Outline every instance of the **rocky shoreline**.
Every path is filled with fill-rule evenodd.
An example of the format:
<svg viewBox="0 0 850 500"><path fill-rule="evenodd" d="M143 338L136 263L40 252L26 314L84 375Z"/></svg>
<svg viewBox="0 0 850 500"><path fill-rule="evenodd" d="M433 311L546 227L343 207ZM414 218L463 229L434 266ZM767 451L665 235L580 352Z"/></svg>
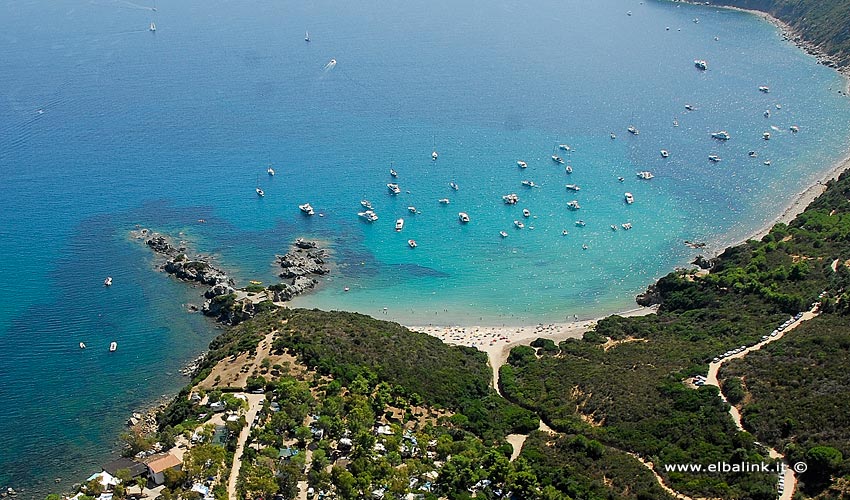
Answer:
<svg viewBox="0 0 850 500"><path fill-rule="evenodd" d="M328 250L319 247L319 243L299 238L294 242L289 252L275 257L282 270L278 275L286 281L266 287L260 287L257 281L247 288L237 288L233 279L222 270L214 266L206 259L199 255L194 258L188 256L186 247L182 245L176 246L167 236L142 228L133 233L137 239L145 239L145 246L167 259L158 268L186 283L195 283L209 287L203 294L205 301L202 307L188 305L190 311L200 310L204 315L209 316L226 325L235 325L273 307L280 307L286 302L315 288L319 283L318 277L326 275L331 271L328 261ZM180 372L186 375L192 374L200 361L198 360Z"/></svg>

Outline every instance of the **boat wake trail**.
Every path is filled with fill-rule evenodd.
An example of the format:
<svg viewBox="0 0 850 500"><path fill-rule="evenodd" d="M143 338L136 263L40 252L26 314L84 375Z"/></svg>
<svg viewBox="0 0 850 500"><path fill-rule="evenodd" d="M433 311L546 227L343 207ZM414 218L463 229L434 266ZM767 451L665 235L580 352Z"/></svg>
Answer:
<svg viewBox="0 0 850 500"><path fill-rule="evenodd" d="M323 71L328 72L332 70L336 67L337 63L336 59L332 59L324 66Z"/></svg>
<svg viewBox="0 0 850 500"><path fill-rule="evenodd" d="M137 4L132 2L128 0L113 0L110 2L91 2L96 5L108 6L112 6L142 10L152 11L156 11L155 7L146 6Z"/></svg>

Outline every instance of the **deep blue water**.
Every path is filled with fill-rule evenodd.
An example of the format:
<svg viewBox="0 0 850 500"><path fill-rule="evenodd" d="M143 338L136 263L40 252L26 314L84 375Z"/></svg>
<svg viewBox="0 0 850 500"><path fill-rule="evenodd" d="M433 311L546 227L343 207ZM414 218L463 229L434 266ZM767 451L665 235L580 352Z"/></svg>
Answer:
<svg viewBox="0 0 850 500"><path fill-rule="evenodd" d="M774 27L749 15L703 7L636 1L429 2L223 1L159 3L156 11L128 0L0 1L0 217L0 335L3 363L0 372L0 484L31 489L32 498L98 471L130 410L185 383L177 368L204 348L216 331L203 317L185 313L184 304L198 301L197 292L156 272L153 256L127 234L138 224L183 237L244 280L274 280L273 256L302 234L330 241L339 267L321 290L298 304L376 313L385 306L389 317L406 322L537 323L575 314L587 317L632 306L634 293L697 253L681 244L684 239L713 242L715 249L744 237L780 213L793 196L815 180L849 149L850 103L837 94L844 80L782 39ZM571 144L572 176L548 159L558 143ZM368 226L356 217L362 197L372 200L381 220ZM392 199L385 188L391 163L399 173L402 194ZM308 201L326 216L304 218L296 206ZM525 206L535 215L521 231L512 226ZM723 128L733 135L727 143L714 142L708 134ZM504 206L501 194L519 193L518 206ZM637 170L650 170L657 176L647 183L634 177ZM564 204L577 198L584 208L572 214ZM708 72L693 68L696 58L709 60ZM462 227L457 212L469 212L473 222ZM543 186L530 191L519 184L525 178ZM392 231L397 217L407 220L402 233ZM112 289L100 286L106 274L116 279ZM623 204L624 191L635 193L634 205ZM253 193L258 181L267 194L262 200ZM117 353L105 352L112 339L120 343ZM271 179L264 171L270 161L278 173ZM638 137L625 132L630 123L641 129ZM567 182L581 185L579 193L566 191ZM707 161L709 153L724 158L718 165ZM632 231L609 229L631 221ZM441 158L429 160L435 144ZM423 212L411 217L408 204Z"/></svg>

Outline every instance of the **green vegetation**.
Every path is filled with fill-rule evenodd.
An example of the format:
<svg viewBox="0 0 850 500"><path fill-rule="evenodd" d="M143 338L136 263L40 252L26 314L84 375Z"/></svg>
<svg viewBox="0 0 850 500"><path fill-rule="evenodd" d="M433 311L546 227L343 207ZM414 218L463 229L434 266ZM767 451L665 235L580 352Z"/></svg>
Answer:
<svg viewBox="0 0 850 500"><path fill-rule="evenodd" d="M725 5L757 10L768 13L793 27L808 41L821 47L834 63L844 66L850 65L850 32L847 28L847 21L850 17L850 0L714 0L712 4Z"/></svg>

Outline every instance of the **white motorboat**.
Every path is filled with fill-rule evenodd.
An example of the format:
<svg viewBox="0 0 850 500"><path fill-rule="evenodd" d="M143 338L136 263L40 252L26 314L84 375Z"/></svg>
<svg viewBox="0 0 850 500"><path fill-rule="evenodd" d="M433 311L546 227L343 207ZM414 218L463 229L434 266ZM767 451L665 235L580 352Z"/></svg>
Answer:
<svg viewBox="0 0 850 500"><path fill-rule="evenodd" d="M397 183L388 183L386 186L392 195L396 195L400 193L400 189Z"/></svg>
<svg viewBox="0 0 850 500"><path fill-rule="evenodd" d="M628 222L626 223L621 224L621 226L624 230L628 230L632 228L632 224Z"/></svg>
<svg viewBox="0 0 850 500"><path fill-rule="evenodd" d="M612 132L610 133L610 137L613 141L613 139L616 139L616 135Z"/></svg>
<svg viewBox="0 0 850 500"><path fill-rule="evenodd" d="M647 171L640 171L642 172L637 172L637 177L641 179L648 180L653 178L654 176L651 172Z"/></svg>
<svg viewBox="0 0 850 500"><path fill-rule="evenodd" d="M518 160L517 163L518 167L523 169L527 168L527 163L524 161Z"/></svg>
<svg viewBox="0 0 850 500"><path fill-rule="evenodd" d="M410 213L416 214L417 212L417 210L415 206L408 206L407 208Z"/></svg>
<svg viewBox="0 0 850 500"><path fill-rule="evenodd" d="M513 205L517 203L519 199L518 195L514 194L516 193L513 193L502 196L503 202L506 204Z"/></svg>
<svg viewBox="0 0 850 500"><path fill-rule="evenodd" d="M717 155L709 155L708 158L710 161L716 163L721 161L721 158Z"/></svg>
<svg viewBox="0 0 850 500"><path fill-rule="evenodd" d="M371 210L366 210L368 211L358 213L358 216L368 222L374 222L378 220L378 216L375 212Z"/></svg>
<svg viewBox="0 0 850 500"><path fill-rule="evenodd" d="M701 60L697 59L699 60L694 60L694 63L695 67L701 70L706 70L707 68L707 63L705 60Z"/></svg>
<svg viewBox="0 0 850 500"><path fill-rule="evenodd" d="M757 152L755 151L749 151L748 154L749 157L753 158L757 157Z"/></svg>
<svg viewBox="0 0 850 500"><path fill-rule="evenodd" d="M103 283L103 285L108 287L112 285L113 280L111 276L107 276L109 277L106 277Z"/></svg>
<svg viewBox="0 0 850 500"><path fill-rule="evenodd" d="M149 31L154 32L156 31L156 26L154 22L152 21L149 26Z"/></svg>
<svg viewBox="0 0 850 500"><path fill-rule="evenodd" d="M579 227L585 227L586 225L585 221L581 220L579 220L575 222L575 225Z"/></svg>
<svg viewBox="0 0 850 500"><path fill-rule="evenodd" d="M764 132L762 136L764 140L770 140L771 134L768 132Z"/></svg>
<svg viewBox="0 0 850 500"><path fill-rule="evenodd" d="M685 104L685 106L684 106L686 110L691 111L695 110L695 108L690 104Z"/></svg>
<svg viewBox="0 0 850 500"><path fill-rule="evenodd" d="M529 210L526 208L524 208L522 212L524 217L529 218L531 214Z"/></svg>
<svg viewBox="0 0 850 500"><path fill-rule="evenodd" d="M299 209L305 214L311 216L315 214L313 207L308 203L304 203L306 204L299 205Z"/></svg>
<svg viewBox="0 0 850 500"><path fill-rule="evenodd" d="M404 221L402 218L398 218L395 224L395 230L396 232L400 232L403 229L404 225Z"/></svg>
<svg viewBox="0 0 850 500"><path fill-rule="evenodd" d="M471 220L468 214L464 212L459 212L458 214L458 218L461 223L467 223Z"/></svg>
<svg viewBox="0 0 850 500"><path fill-rule="evenodd" d="M409 239L408 242L409 247L412 248L416 248L417 246L417 244L415 240L411 239Z"/></svg>
<svg viewBox="0 0 850 500"><path fill-rule="evenodd" d="M396 177L398 177L398 173L392 168L390 170L390 175L395 178Z"/></svg>
<svg viewBox="0 0 850 500"><path fill-rule="evenodd" d="M581 208L577 200L573 200L567 203L567 207L571 209L572 210L578 210Z"/></svg>
<svg viewBox="0 0 850 500"><path fill-rule="evenodd" d="M459 186L454 182L450 182L449 185L452 189L456 191L459 190Z"/></svg>
<svg viewBox="0 0 850 500"><path fill-rule="evenodd" d="M799 132L799 127L795 125L793 125L789 127L789 129L792 133L796 133Z"/></svg>
<svg viewBox="0 0 850 500"><path fill-rule="evenodd" d="M518 220L514 220L513 222L516 228L521 229L522 229L526 226L522 222Z"/></svg>
<svg viewBox="0 0 850 500"><path fill-rule="evenodd" d="M628 132L634 135L639 135L639 130L635 127L632 125L630 125L627 130L628 130Z"/></svg>
<svg viewBox="0 0 850 500"><path fill-rule="evenodd" d="M771 165L771 161L770 160L766 160L762 163L766 166L770 166Z"/></svg>
<svg viewBox="0 0 850 500"><path fill-rule="evenodd" d="M530 187L536 187L536 185L533 181L527 180L522 180L521 183L523 186Z"/></svg>
<svg viewBox="0 0 850 500"><path fill-rule="evenodd" d="M765 86L760 86L759 85L758 90L764 93L769 93L770 90L769 87Z"/></svg>
<svg viewBox="0 0 850 500"><path fill-rule="evenodd" d="M450 200L447 198L442 198L444 199L440 199L437 201L441 204L446 204L446 205L450 203Z"/></svg>
<svg viewBox="0 0 850 500"><path fill-rule="evenodd" d="M553 161L559 164L564 164L564 160L559 156L555 154L554 153L551 157L552 161Z"/></svg>
<svg viewBox="0 0 850 500"><path fill-rule="evenodd" d="M563 144L559 144L558 148L565 151L571 151L571 147L569 145Z"/></svg>
<svg viewBox="0 0 850 500"><path fill-rule="evenodd" d="M309 42L311 41L310 39L309 32L307 31L305 31L305 42Z"/></svg>
<svg viewBox="0 0 850 500"><path fill-rule="evenodd" d="M725 130L721 130L721 131L711 133L711 137L718 140L728 140L732 137Z"/></svg>
<svg viewBox="0 0 850 500"><path fill-rule="evenodd" d="M625 202L628 204L630 204L634 203L634 198L633 194L629 192L625 192L624 195Z"/></svg>
<svg viewBox="0 0 850 500"><path fill-rule="evenodd" d="M110 343L109 347L109 351L112 352L116 351L117 349L117 343L114 341Z"/></svg>
<svg viewBox="0 0 850 500"><path fill-rule="evenodd" d="M267 169L267 173L269 176L273 176L275 175L275 171L270 165Z"/></svg>
<svg viewBox="0 0 850 500"><path fill-rule="evenodd" d="M611 231L616 231L618 229L616 225L615 224L611 224L613 225L610 225L610 228L613 230Z"/></svg>
<svg viewBox="0 0 850 500"><path fill-rule="evenodd" d="M86 348L86 344L82 342L79 343L79 347L80 349L84 349Z"/></svg>
<svg viewBox="0 0 850 500"><path fill-rule="evenodd" d="M618 181L620 182L624 182L625 178L623 177L618 177Z"/></svg>
<svg viewBox="0 0 850 500"><path fill-rule="evenodd" d="M506 238L508 235L508 233L504 231L500 231L499 234L502 238Z"/></svg>
<svg viewBox="0 0 850 500"><path fill-rule="evenodd" d="M365 199L360 201L361 206L369 210L371 210L374 208L373 207L370 201Z"/></svg>
<svg viewBox="0 0 850 500"><path fill-rule="evenodd" d="M566 184L565 187L570 190L576 191L580 191L581 187L575 184Z"/></svg>
<svg viewBox="0 0 850 500"><path fill-rule="evenodd" d="M662 149L660 152L662 158L668 158L669 156L669 152L666 150Z"/></svg>
<svg viewBox="0 0 850 500"><path fill-rule="evenodd" d="M259 197L264 197L264 192L261 188L258 187L254 189Z"/></svg>
<svg viewBox="0 0 850 500"><path fill-rule="evenodd" d="M573 172L573 168L569 165L568 164L565 168L566 175L567 174L572 174Z"/></svg>
<svg viewBox="0 0 850 500"><path fill-rule="evenodd" d="M769 109L764 111L763 116L766 118L770 118L771 114L771 112Z"/></svg>

